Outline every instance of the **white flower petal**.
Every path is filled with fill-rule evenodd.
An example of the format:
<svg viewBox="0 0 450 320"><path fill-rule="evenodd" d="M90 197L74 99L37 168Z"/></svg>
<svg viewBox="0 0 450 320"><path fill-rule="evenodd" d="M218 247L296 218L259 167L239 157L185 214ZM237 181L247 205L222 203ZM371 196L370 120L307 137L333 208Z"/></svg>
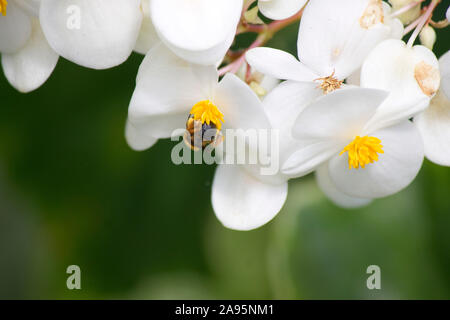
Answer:
<svg viewBox="0 0 450 320"><path fill-rule="evenodd" d="M38 88L47 80L53 71L57 63L59 57L50 47L40 27L38 19L34 19L32 26L32 33L30 38L24 47L14 54L2 54L2 66L6 77L11 84L18 90L22 92L29 92Z"/></svg>
<svg viewBox="0 0 450 320"><path fill-rule="evenodd" d="M298 141L292 137L292 129L295 121L302 111L313 101L322 95L322 91L318 89L316 84L312 82L305 82L285 81L279 85L268 94L263 101L263 105L266 113L273 128L279 130L280 148L280 163L283 164L295 150Z"/></svg>
<svg viewBox="0 0 450 320"><path fill-rule="evenodd" d="M235 31L233 28L225 40L219 43L215 46L208 49L202 50L189 50L173 46L171 43L162 39L168 48L169 48L177 55L185 60L195 64L204 65L219 65L223 59L226 53L232 44L235 37Z"/></svg>
<svg viewBox="0 0 450 320"><path fill-rule="evenodd" d="M141 132L136 128L128 121L127 121L125 129L125 134L126 140L128 144L133 150L138 151L142 151L147 149L151 147L156 143L158 139L152 137L145 134L145 132Z"/></svg>
<svg viewBox="0 0 450 320"><path fill-rule="evenodd" d="M103 69L112 67L120 64L128 58L134 47L140 30L143 14L140 8L140 0L42 0L40 11L40 19L43 30L52 48L59 54L65 58L83 66L96 69ZM76 26L79 17L79 30Z"/></svg>
<svg viewBox="0 0 450 320"><path fill-rule="evenodd" d="M213 101L223 114L225 119L224 128L241 129L245 130L250 129L270 129L270 123L264 111L261 101L251 88L243 81L233 74L228 73L220 82L216 89Z"/></svg>
<svg viewBox="0 0 450 320"><path fill-rule="evenodd" d="M450 101L440 89L437 94L431 101L429 108L414 118L414 123L416 123L423 139L425 151L425 156L431 161L440 165L450 166Z"/></svg>
<svg viewBox="0 0 450 320"><path fill-rule="evenodd" d="M166 44L170 48L177 54L191 62L199 63L203 60L203 64L213 64L221 59L232 42L231 35L235 33L240 17L243 4L243 0L174 0L170 1L164 0L152 0L150 3L150 10L153 22L160 37ZM202 58L198 58L197 54L200 54Z"/></svg>
<svg viewBox="0 0 450 320"><path fill-rule="evenodd" d="M337 90L318 99L307 107L297 119L293 128L293 136L297 139L301 140L316 141L331 140L343 142L353 138L361 132L367 122L375 113L378 107L386 98L388 93L381 90L361 88L348 88Z"/></svg>
<svg viewBox="0 0 450 320"><path fill-rule="evenodd" d="M265 1L259 0L258 5L259 9L263 15L273 20L279 20L286 19L292 16L298 12L305 4L308 0L271 0Z"/></svg>
<svg viewBox="0 0 450 320"><path fill-rule="evenodd" d="M379 16L372 20L369 15L369 8L378 8L381 4L381 0L378 4L370 0L339 0L322 0L320 1L310 1L305 7L300 26L298 41L298 52L300 60L321 76L328 76L335 72L336 77L342 80L358 69L369 52L381 41L391 37L391 27L380 22L384 14L382 9L378 12Z"/></svg>
<svg viewBox="0 0 450 320"><path fill-rule="evenodd" d="M361 86L369 88L375 88L389 91L390 95L379 109L377 113L368 126L370 131L394 124L399 121L408 119L423 110L428 106L430 99L435 93L439 87L439 68L437 59L431 51L425 47L421 46L416 46L410 49L400 40L389 39L379 44L371 53L365 61L362 68L361 77Z"/></svg>
<svg viewBox="0 0 450 320"><path fill-rule="evenodd" d="M309 173L344 147L357 135L361 132L367 122L373 115L378 107L388 94L384 91L360 88L347 88L338 90L320 98L310 104L300 115L296 120L292 131L293 137L299 141L299 147L284 164L282 168L282 173L290 175L303 175Z"/></svg>
<svg viewBox="0 0 450 320"><path fill-rule="evenodd" d="M32 29L31 20L29 16L20 8L13 2L8 2L7 13L6 17L0 14L0 53L7 53L11 54L16 52L23 47L31 36Z"/></svg>
<svg viewBox="0 0 450 320"><path fill-rule="evenodd" d="M334 155L340 151L345 143L338 143L332 140L330 141L323 141L299 143L294 151L282 165L281 172L288 177L293 178L301 177L314 171L320 165L328 160Z"/></svg>
<svg viewBox="0 0 450 320"><path fill-rule="evenodd" d="M39 15L39 9L41 0L12 0L12 2L14 2L18 5L30 15L36 17L40 16Z"/></svg>
<svg viewBox="0 0 450 320"><path fill-rule="evenodd" d="M134 50L139 53L144 55L155 45L160 41L152 23L150 18L145 17L142 22L141 28Z"/></svg>
<svg viewBox="0 0 450 320"><path fill-rule="evenodd" d="M219 165L216 171L212 188L212 203L214 211L218 219L225 227L236 230L251 230L262 226L274 218L281 209L285 202L287 195L287 182L278 185L264 183L249 174L241 167L234 165Z"/></svg>
<svg viewBox="0 0 450 320"><path fill-rule="evenodd" d="M129 108L129 120L137 130L148 136L156 138L169 138L174 129L184 128L189 112L193 105L200 101L213 98L218 77L216 68L192 65L177 57L161 43L150 50L142 63L138 73L136 87Z"/></svg>
<svg viewBox="0 0 450 320"><path fill-rule="evenodd" d="M284 51L276 49L264 47L260 47L249 50L246 54L246 59L251 67L264 74L280 79L284 80L307 81L312 81L320 77L320 76L303 64L290 54Z"/></svg>
<svg viewBox="0 0 450 320"><path fill-rule="evenodd" d="M441 85L440 89L446 96L450 101L450 51L447 51L439 60L439 65L441 76Z"/></svg>
<svg viewBox="0 0 450 320"><path fill-rule="evenodd" d="M419 133L415 126L407 120L396 125L374 132L370 135L379 138L383 147L384 153L379 155L379 161L368 164L365 168L353 169L349 169L347 152L340 156L336 155L329 163L329 171L332 181L339 190L351 196L363 198L379 198L391 195L400 191L406 187L413 181L420 169L424 158L423 147L423 143Z"/></svg>
<svg viewBox="0 0 450 320"><path fill-rule="evenodd" d="M338 206L344 208L357 208L365 206L372 202L372 199L368 199L362 198L352 197L338 190L331 179L328 168L329 164L325 163L316 170L315 175L318 186L331 201Z"/></svg>

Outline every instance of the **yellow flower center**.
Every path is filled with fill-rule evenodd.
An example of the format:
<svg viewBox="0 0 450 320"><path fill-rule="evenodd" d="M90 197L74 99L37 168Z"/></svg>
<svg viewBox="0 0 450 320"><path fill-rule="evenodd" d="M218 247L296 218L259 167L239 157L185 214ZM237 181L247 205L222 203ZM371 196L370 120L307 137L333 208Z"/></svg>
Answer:
<svg viewBox="0 0 450 320"><path fill-rule="evenodd" d="M0 0L0 11L4 17L5 16L6 16L7 11L7 7L8 3L7 0Z"/></svg>
<svg viewBox="0 0 450 320"><path fill-rule="evenodd" d="M334 91L334 90L338 89L342 86L343 82L334 77L335 72L333 70L333 73L329 76L321 78L316 79L313 81L322 81L320 85L317 87L321 88L324 94L327 94Z"/></svg>
<svg viewBox="0 0 450 320"><path fill-rule="evenodd" d="M356 170L360 167L364 168L366 164L372 163L379 160L378 154L384 153L383 148L381 144L381 140L375 137L364 136L364 137L357 136L352 142L343 149L339 155L341 155L348 151L348 157L349 169L355 168Z"/></svg>
<svg viewBox="0 0 450 320"><path fill-rule="evenodd" d="M222 122L224 122L224 116L219 110L216 105L214 105L211 101L207 100L203 100L195 104L192 108L190 112L194 117L194 120L200 120L202 124L205 123L209 126L211 122L214 123L218 130L222 129L221 128Z"/></svg>

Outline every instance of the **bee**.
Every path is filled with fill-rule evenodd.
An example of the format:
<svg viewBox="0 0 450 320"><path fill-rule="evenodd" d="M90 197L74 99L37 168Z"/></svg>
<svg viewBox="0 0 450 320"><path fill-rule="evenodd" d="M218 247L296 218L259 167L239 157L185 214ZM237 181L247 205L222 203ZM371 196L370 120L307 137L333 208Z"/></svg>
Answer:
<svg viewBox="0 0 450 320"><path fill-rule="evenodd" d="M223 140L223 136L221 132L213 122L209 122L211 124L203 123L199 120L195 120L193 114L189 114L188 118L186 122L186 131L183 138L186 145L190 147L192 150L197 151L201 149L205 149L208 145L212 145L214 147L218 146Z"/></svg>

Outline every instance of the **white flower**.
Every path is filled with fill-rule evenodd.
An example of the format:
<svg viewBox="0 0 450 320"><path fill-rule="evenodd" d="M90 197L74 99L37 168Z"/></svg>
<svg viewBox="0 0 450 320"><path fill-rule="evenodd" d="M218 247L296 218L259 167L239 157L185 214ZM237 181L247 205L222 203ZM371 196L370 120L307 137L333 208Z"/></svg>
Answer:
<svg viewBox="0 0 450 320"><path fill-rule="evenodd" d="M261 72L282 79L301 81L311 81L316 80L321 81L322 90L326 93L340 87L343 80L359 68L368 54L377 44L386 39L401 37L403 27L398 19L391 20L388 16L390 8L387 4L377 0L315 0L308 3L305 8L300 25L298 40L298 52L300 63L291 55L276 49L264 48L256 48L249 51L246 56L247 60L252 67Z"/></svg>
<svg viewBox="0 0 450 320"><path fill-rule="evenodd" d="M417 174L423 161L423 144L419 133L415 126L409 121L405 120L395 125L382 127L372 130L368 125L380 105L387 96L387 92L372 89L358 88L346 88L321 97L309 105L300 115L295 122L293 129L293 135L298 141L299 145L296 152L282 168L282 172L286 174L298 174L305 173L318 169L317 174L319 185L328 197L337 204L344 207L352 207L359 206L369 203L371 199L383 197L396 193L410 184Z"/></svg>
<svg viewBox="0 0 450 320"><path fill-rule="evenodd" d="M45 35L51 47L61 56L77 64L94 69L104 69L119 65L127 59L135 47L141 28L141 23L143 19L143 13L140 0L42 0L40 11L40 21ZM68 9L76 9L72 12Z"/></svg>
<svg viewBox="0 0 450 320"><path fill-rule="evenodd" d="M372 120L374 126L386 126L412 117L427 108L431 99L438 90L440 81L438 61L433 52L424 46L419 45L412 47L407 46L402 40L390 39L381 43L372 51L363 64L361 72L361 87L380 89L390 92L388 97L380 107Z"/></svg>
<svg viewBox="0 0 450 320"><path fill-rule="evenodd" d="M36 89L44 83L53 71L58 61L58 56L49 46L43 34L37 17L39 9L39 1L33 0L0 0L1 7L0 18L0 51L2 55L2 65L4 73L9 82L18 90L22 92L28 92Z"/></svg>
<svg viewBox="0 0 450 320"><path fill-rule="evenodd" d="M298 12L305 4L308 0L258 0L258 6L259 10L267 17L273 20L280 20L288 18L292 16Z"/></svg>
<svg viewBox="0 0 450 320"><path fill-rule="evenodd" d="M160 38L172 51L182 58L190 62L205 65L213 65L220 62L233 42L243 6L243 0L166 0L150 0L150 10L153 23Z"/></svg>
<svg viewBox="0 0 450 320"><path fill-rule="evenodd" d="M227 74L219 83L217 69L213 66L204 66L191 64L179 58L166 48L163 44L159 44L148 52L138 72L136 87L129 108L128 121L126 129L126 137L129 145L136 150L143 150L149 148L159 139L171 137L175 129L184 128L188 120L191 116L202 120L202 113L208 112L211 122L223 132L225 142L234 138L227 136L229 129L270 129L270 124L259 98L245 83L233 74ZM247 230L259 227L272 219L282 207L287 195L287 183L285 179L277 180L277 177L264 177L259 174L258 165L242 165L220 164L215 174L212 190L212 200L214 211L218 218L226 227L238 230ZM249 143L249 149L254 147Z"/></svg>
<svg viewBox="0 0 450 320"><path fill-rule="evenodd" d="M425 155L429 160L435 163L446 166L450 166L450 50L439 59L441 78L441 86L436 95L431 101L430 106L425 111L414 118L414 122L416 123L424 141Z"/></svg>

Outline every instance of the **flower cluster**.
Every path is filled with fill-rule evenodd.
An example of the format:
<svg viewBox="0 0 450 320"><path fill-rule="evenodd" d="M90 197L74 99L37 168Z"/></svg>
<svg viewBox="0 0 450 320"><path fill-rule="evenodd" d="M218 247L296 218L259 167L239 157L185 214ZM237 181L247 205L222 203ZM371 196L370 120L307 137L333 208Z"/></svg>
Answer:
<svg viewBox="0 0 450 320"><path fill-rule="evenodd" d="M330 200L341 207L352 208L368 205L371 201L397 193L409 185L417 175L425 157L439 165L450 166L450 52L446 53L438 60L432 50L436 37L434 29L448 26L449 20L433 21L433 12L442 0L391 0L387 2L378 0L71 0L0 0L0 47L4 75L18 91L29 92L41 86L52 73L60 56L84 67L104 69L120 65L134 51L145 55L137 74L136 85L129 107L125 133L128 144L135 150L147 150L160 139L179 136L191 152L201 152L209 148L222 155L212 184L212 205L217 218L228 228L242 230L258 228L271 220L282 209L288 193L288 180L300 178L314 172L319 187ZM279 30L300 20L296 57L284 51L264 46ZM255 33L255 41L245 48L230 49L237 35ZM253 130L275 131L277 138L253 139L245 133ZM258 154L255 161L236 161L232 164L223 158L242 158L242 153ZM267 161L277 164L277 171L263 174ZM230 144L241 137L243 149ZM412 31L407 44L401 39ZM423 45L414 45L418 37Z"/></svg>

